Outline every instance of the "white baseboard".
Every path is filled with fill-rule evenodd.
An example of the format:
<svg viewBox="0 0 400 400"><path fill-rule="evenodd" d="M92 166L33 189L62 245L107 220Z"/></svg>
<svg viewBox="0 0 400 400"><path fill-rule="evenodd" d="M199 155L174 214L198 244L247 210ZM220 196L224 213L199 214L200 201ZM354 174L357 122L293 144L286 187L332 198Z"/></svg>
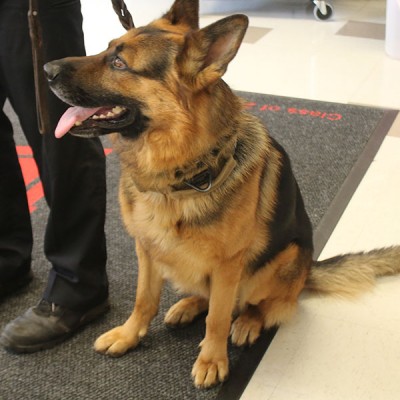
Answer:
<svg viewBox="0 0 400 400"><path fill-rule="evenodd" d="M200 14L224 13L239 12L254 10L263 6L269 0L200 0Z"/></svg>

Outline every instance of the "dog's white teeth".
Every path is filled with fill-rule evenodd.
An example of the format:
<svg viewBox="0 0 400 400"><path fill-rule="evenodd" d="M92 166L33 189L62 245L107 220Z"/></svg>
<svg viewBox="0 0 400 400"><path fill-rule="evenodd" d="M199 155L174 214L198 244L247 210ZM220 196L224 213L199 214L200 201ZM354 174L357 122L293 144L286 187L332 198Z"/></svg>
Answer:
<svg viewBox="0 0 400 400"><path fill-rule="evenodd" d="M102 119L108 119L115 118L122 114L126 109L124 107L118 106L116 106L109 111L104 111L104 113L102 114L96 114L91 117L91 118L95 120Z"/></svg>
<svg viewBox="0 0 400 400"><path fill-rule="evenodd" d="M76 121L74 125L77 126L83 125L82 124L82 122L80 121Z"/></svg>
<svg viewBox="0 0 400 400"><path fill-rule="evenodd" d="M114 114L120 114L123 110L123 108L119 106L117 106L113 108L112 111Z"/></svg>

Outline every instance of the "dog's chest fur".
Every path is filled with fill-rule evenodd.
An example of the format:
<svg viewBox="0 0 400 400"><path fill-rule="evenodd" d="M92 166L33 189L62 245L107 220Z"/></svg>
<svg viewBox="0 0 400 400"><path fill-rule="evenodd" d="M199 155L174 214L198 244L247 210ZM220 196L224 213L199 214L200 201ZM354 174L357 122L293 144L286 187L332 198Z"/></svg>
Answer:
<svg viewBox="0 0 400 400"><path fill-rule="evenodd" d="M191 199L170 200L161 194L147 193L136 195L134 203L126 193L120 196L123 218L129 233L138 240L148 253L152 261L161 272L164 278L172 282L181 292L196 293L205 297L209 297L209 279L215 267L222 264L228 259L239 257L243 250L250 247L250 232L254 225L244 216L237 219L237 223L232 227L229 209L219 220L209 224L189 223L190 219L195 215L200 218L202 206L202 197ZM242 213L251 212L251 207L247 207ZM232 207L232 212L237 213L237 207Z"/></svg>

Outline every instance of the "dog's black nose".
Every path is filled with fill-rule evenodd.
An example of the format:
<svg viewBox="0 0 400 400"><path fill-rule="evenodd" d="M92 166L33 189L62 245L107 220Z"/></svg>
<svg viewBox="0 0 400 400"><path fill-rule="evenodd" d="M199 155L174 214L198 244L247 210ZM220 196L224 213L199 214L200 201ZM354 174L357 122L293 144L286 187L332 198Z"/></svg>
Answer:
<svg viewBox="0 0 400 400"><path fill-rule="evenodd" d="M46 76L46 77L49 82L53 82L56 79L60 72L61 68L60 64L56 61L51 61L53 62L49 62L44 65L44 69Z"/></svg>

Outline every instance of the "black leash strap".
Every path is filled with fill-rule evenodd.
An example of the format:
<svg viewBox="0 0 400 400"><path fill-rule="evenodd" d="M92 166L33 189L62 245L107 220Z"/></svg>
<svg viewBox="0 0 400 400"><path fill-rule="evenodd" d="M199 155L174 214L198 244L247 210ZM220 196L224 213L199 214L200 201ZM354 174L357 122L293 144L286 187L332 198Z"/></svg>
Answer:
<svg viewBox="0 0 400 400"><path fill-rule="evenodd" d="M128 10L124 0L111 0L112 2L113 7L118 16L121 23L123 27L127 30L134 28L134 25L132 17L129 11Z"/></svg>
<svg viewBox="0 0 400 400"><path fill-rule="evenodd" d="M41 27L39 22L38 1L36 0L29 0L29 5L28 18L33 58L34 78L35 85L36 107L38 123L38 128L41 134L49 132L50 128L50 120L48 110L48 90L47 83L43 68L44 63L43 44Z"/></svg>

